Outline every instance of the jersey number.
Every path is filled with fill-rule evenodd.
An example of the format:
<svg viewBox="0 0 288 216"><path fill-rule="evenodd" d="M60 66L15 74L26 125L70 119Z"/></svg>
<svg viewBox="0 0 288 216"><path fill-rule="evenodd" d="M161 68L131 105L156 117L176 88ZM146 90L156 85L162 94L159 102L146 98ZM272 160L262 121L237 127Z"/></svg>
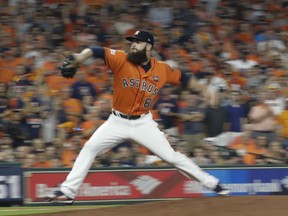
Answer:
<svg viewBox="0 0 288 216"><path fill-rule="evenodd" d="M153 104L153 99L151 98L146 98L145 102L144 103L144 108L150 108L148 107L152 108Z"/></svg>

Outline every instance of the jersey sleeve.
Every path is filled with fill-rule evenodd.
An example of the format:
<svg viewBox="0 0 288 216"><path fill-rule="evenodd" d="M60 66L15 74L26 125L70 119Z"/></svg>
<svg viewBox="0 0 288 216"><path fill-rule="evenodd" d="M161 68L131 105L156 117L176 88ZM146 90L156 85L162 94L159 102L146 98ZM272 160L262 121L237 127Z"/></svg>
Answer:
<svg viewBox="0 0 288 216"><path fill-rule="evenodd" d="M105 48L105 63L107 67L111 69L113 73L114 73L120 69L125 61L126 57L126 56L125 52L118 50L111 49L109 48Z"/></svg>

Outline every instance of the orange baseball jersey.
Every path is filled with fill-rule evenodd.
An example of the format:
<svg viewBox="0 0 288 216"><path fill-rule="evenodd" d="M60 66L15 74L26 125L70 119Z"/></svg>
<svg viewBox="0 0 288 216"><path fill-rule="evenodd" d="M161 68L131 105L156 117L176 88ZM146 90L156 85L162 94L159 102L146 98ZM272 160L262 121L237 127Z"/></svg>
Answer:
<svg viewBox="0 0 288 216"><path fill-rule="evenodd" d="M151 60L151 68L147 72L139 65L135 65L127 61L127 53L122 51L105 48L105 63L112 71L114 75L114 84L113 103L112 105L113 109L117 110L125 114L132 115L139 115L144 114L151 110L154 104L157 100L159 91L166 83L175 84L175 85L180 84L181 72L177 69L173 69L167 64L152 57Z"/></svg>

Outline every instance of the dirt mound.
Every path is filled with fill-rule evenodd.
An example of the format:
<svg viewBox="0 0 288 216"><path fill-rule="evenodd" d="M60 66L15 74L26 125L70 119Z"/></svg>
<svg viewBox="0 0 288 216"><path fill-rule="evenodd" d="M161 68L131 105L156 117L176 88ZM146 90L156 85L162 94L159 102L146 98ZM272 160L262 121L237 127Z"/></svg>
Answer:
<svg viewBox="0 0 288 216"><path fill-rule="evenodd" d="M57 213L41 214L37 214L37 216L92 216L157 216L228 216L269 216L273 215L282 216L287 216L288 212L288 196L237 196L233 197L209 197L195 198L172 201L151 202L138 204L129 205L118 207L83 210L71 211Z"/></svg>

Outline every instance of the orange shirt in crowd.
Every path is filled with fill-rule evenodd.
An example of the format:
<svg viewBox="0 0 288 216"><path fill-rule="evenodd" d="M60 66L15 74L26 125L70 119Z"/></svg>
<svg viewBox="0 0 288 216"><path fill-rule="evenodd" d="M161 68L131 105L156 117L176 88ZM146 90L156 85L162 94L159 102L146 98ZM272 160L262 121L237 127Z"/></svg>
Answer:
<svg viewBox="0 0 288 216"><path fill-rule="evenodd" d="M11 82L13 79L13 78L15 75L16 66L22 63L22 58L14 58L10 57L12 58L11 60L7 60L2 58L0 58L0 82L7 83ZM8 54L10 53L8 52L7 52Z"/></svg>
<svg viewBox="0 0 288 216"><path fill-rule="evenodd" d="M77 137L71 137L70 139L66 140L67 142L68 143L64 144L63 148L60 154L60 158L62 163L64 167L69 168L71 168L72 167L79 152L78 153L79 143L78 143L73 142L76 141L73 139Z"/></svg>
<svg viewBox="0 0 288 216"><path fill-rule="evenodd" d="M87 141L95 130L97 129L97 126L101 124L101 123L100 119L97 123L94 119L90 119L92 120L87 120L83 122L80 124L80 128L82 129L81 133L86 140L84 141ZM85 143L86 142L82 142L83 146Z"/></svg>
<svg viewBox="0 0 288 216"><path fill-rule="evenodd" d="M56 71L57 69L57 64L55 62L47 61L45 62L44 62L41 68L44 72Z"/></svg>
<svg viewBox="0 0 288 216"><path fill-rule="evenodd" d="M61 160L63 165L67 168L71 168L73 165L75 161L77 155L75 151L75 150L67 148L64 148L61 155Z"/></svg>
<svg viewBox="0 0 288 216"><path fill-rule="evenodd" d="M102 99L101 98L103 99L107 99L112 105L113 95L109 93L101 93L98 97L98 99ZM95 102L95 105L97 105L97 102Z"/></svg>
<svg viewBox="0 0 288 216"><path fill-rule="evenodd" d="M90 82L95 88L97 92L101 91L107 86L108 74L106 74L102 73L104 74L97 76L96 74L96 76L92 74L88 74L87 79L86 77L86 81Z"/></svg>
<svg viewBox="0 0 288 216"><path fill-rule="evenodd" d="M13 77L14 77L15 73L12 67L11 68L6 66L5 67L5 68L1 66L1 62L0 65L0 82L6 83L6 84L12 81Z"/></svg>
<svg viewBox="0 0 288 216"><path fill-rule="evenodd" d="M47 160L48 161L36 161L34 165L33 164L33 168L52 168L53 167L51 161Z"/></svg>
<svg viewBox="0 0 288 216"><path fill-rule="evenodd" d="M282 135L287 138L288 136L288 110L284 110L283 112L278 115L277 114L277 118L276 116L278 122L281 127L282 125Z"/></svg>
<svg viewBox="0 0 288 216"><path fill-rule="evenodd" d="M245 32L240 32L242 33L238 33L236 36L237 39L245 43L253 43L254 41L254 37L251 33Z"/></svg>
<svg viewBox="0 0 288 216"><path fill-rule="evenodd" d="M237 150L243 150L245 153L242 158L243 158L243 163L247 165L253 165L256 163L257 155L254 154L265 155L267 152L263 150L258 148L255 140L244 137L241 135L237 137L229 144L230 149L231 148ZM249 154L250 153L252 154Z"/></svg>
<svg viewBox="0 0 288 216"><path fill-rule="evenodd" d="M96 0L98 1L92 0L84 0L84 4L85 3L90 6L100 7L106 4L107 2L107 0Z"/></svg>
<svg viewBox="0 0 288 216"><path fill-rule="evenodd" d="M81 114L83 111L83 107L80 100L73 98L69 98L62 102L62 106L64 110L68 113L77 114Z"/></svg>
<svg viewBox="0 0 288 216"><path fill-rule="evenodd" d="M85 131L90 129L91 128L96 126L97 125L95 121L92 119L90 120L89 120L82 122L81 126L80 127Z"/></svg>
<svg viewBox="0 0 288 216"><path fill-rule="evenodd" d="M260 59L261 61L260 57L253 54L249 54L248 56L247 54L247 59L250 60L252 60L258 63L260 63Z"/></svg>
<svg viewBox="0 0 288 216"><path fill-rule="evenodd" d="M58 92L65 87L71 86L75 81L75 79L67 79L57 74L53 74L55 75L50 75L44 78L44 82L48 85L51 92Z"/></svg>
<svg viewBox="0 0 288 216"><path fill-rule="evenodd" d="M278 11L278 13L284 9L281 5L282 4L280 4L272 1L268 3L269 12L270 11L272 11L277 13Z"/></svg>
<svg viewBox="0 0 288 216"><path fill-rule="evenodd" d="M285 75L285 71L280 69L276 69L272 70L272 72L273 76L280 77L284 75Z"/></svg>
<svg viewBox="0 0 288 216"><path fill-rule="evenodd" d="M16 44L15 45L15 41L14 39L16 34L14 33L16 33L15 28L14 28L10 25L5 25L7 24L3 25L2 23L0 23L0 27L1 37L5 37L3 38L8 42L6 43L10 46L15 46Z"/></svg>
<svg viewBox="0 0 288 216"><path fill-rule="evenodd" d="M48 4L61 3L67 3L71 1L69 0L46 0L44 1Z"/></svg>
<svg viewBox="0 0 288 216"><path fill-rule="evenodd" d="M200 72L203 67L203 66L200 62L196 61L198 62L193 62L193 64L191 64L190 68L191 72L195 73L196 74Z"/></svg>

